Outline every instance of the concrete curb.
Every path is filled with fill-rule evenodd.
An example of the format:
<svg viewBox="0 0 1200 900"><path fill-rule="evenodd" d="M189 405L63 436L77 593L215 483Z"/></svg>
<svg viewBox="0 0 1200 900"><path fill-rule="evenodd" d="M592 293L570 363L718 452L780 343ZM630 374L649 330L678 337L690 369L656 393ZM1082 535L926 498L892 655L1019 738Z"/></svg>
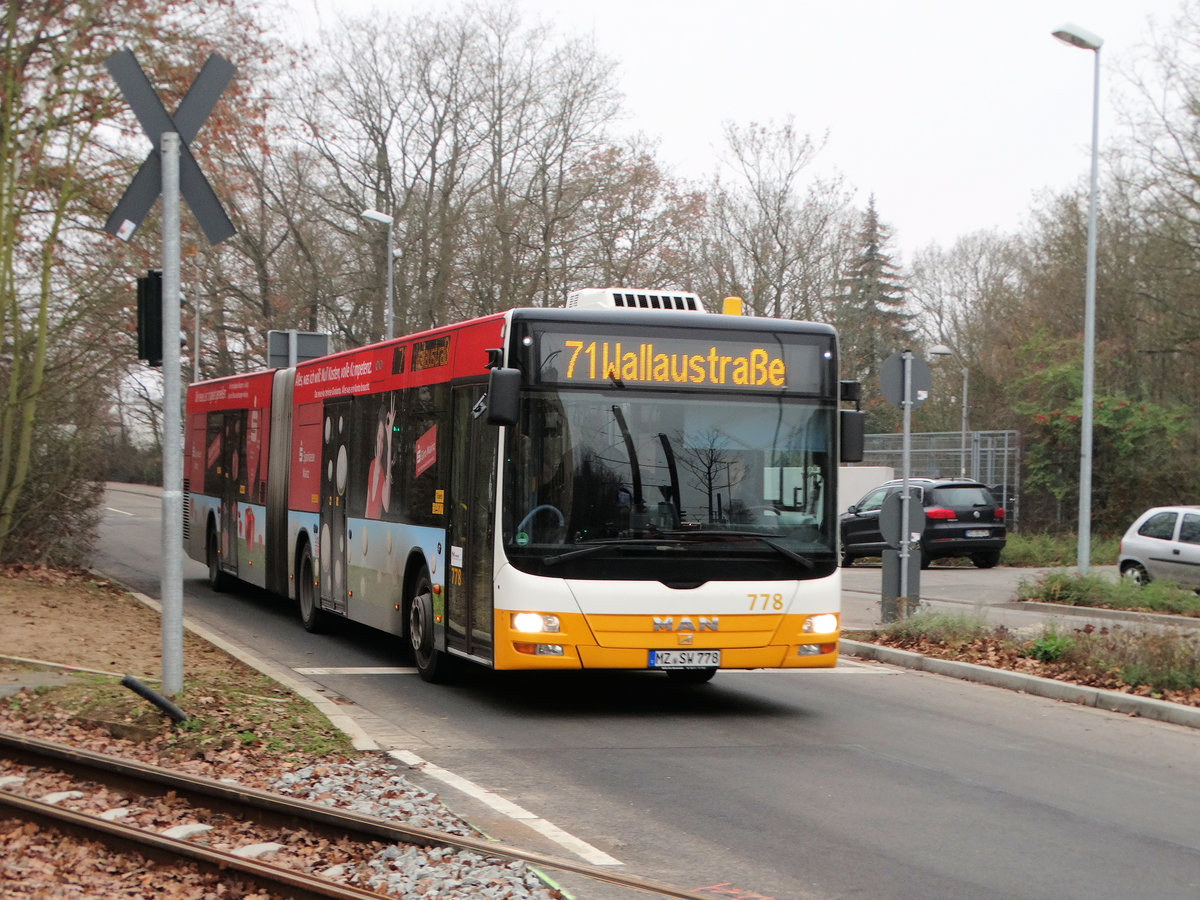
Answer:
<svg viewBox="0 0 1200 900"><path fill-rule="evenodd" d="M1020 600L1002 604L993 604L990 608L998 609L1027 610L1044 613L1050 616L1058 615L1109 619L1114 621L1161 625L1182 628L1191 628L1200 629L1200 617L1195 617L1115 609L1079 606Z"/></svg>
<svg viewBox="0 0 1200 900"><path fill-rule="evenodd" d="M849 656L956 678L1048 698L1200 729L1200 708L1114 691L1093 688L1002 669L929 657L920 654L873 644L841 639L840 651Z"/></svg>

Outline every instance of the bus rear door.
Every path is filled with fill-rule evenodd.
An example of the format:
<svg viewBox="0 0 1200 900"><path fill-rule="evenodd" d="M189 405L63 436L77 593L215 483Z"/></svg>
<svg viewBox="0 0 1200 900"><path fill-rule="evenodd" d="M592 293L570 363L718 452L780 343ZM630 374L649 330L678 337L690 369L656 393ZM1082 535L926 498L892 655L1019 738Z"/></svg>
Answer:
<svg viewBox="0 0 1200 900"><path fill-rule="evenodd" d="M245 491L245 409L209 413L207 424L208 432L207 443L210 455L204 492L219 499L219 519L216 523L220 571L238 576L239 503Z"/></svg>
<svg viewBox="0 0 1200 900"><path fill-rule="evenodd" d="M340 399L325 402L322 427L321 494L319 606L345 616L347 609L347 561L348 551L346 506L349 482L352 399Z"/></svg>

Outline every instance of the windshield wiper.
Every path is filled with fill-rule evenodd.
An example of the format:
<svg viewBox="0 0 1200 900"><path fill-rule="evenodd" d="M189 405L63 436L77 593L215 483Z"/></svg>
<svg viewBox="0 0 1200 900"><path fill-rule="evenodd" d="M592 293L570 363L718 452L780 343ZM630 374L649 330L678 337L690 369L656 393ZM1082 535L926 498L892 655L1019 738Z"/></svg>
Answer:
<svg viewBox="0 0 1200 900"><path fill-rule="evenodd" d="M591 555L602 550L617 547L623 547L668 544L681 544L687 542L677 537L654 537L650 538L620 538L588 542L586 545L552 556L546 557L543 561L545 565L550 566L565 561Z"/></svg>
<svg viewBox="0 0 1200 900"><path fill-rule="evenodd" d="M785 556L799 563L808 569L812 569L816 566L811 559L799 554L782 544L769 537L757 532L749 531L702 530L694 532L686 532L687 537L718 540L726 538L731 538L739 540L756 540Z"/></svg>
<svg viewBox="0 0 1200 900"><path fill-rule="evenodd" d="M566 561L592 555L602 550L616 547L649 546L669 544L676 545L709 541L714 542L728 538L740 541L756 540L811 570L816 566L811 559L801 555L772 539L756 532L709 530L693 532L672 532L666 535L642 538L621 538L590 542L583 546L543 559L544 564L550 566Z"/></svg>

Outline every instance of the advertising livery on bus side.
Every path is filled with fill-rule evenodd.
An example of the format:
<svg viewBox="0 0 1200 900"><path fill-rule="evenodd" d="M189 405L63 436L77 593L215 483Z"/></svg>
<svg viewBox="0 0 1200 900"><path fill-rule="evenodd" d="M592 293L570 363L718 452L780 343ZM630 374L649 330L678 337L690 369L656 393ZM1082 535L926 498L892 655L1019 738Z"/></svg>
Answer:
<svg viewBox="0 0 1200 900"><path fill-rule="evenodd" d="M443 681L465 660L496 669L652 669L684 682L706 682L719 669L831 667L837 659L841 591L836 510L838 463L862 458L862 413L840 407L858 386L838 381L837 334L827 325L708 312L695 294L607 288L574 292L566 308L517 309L275 369L195 383L188 387L185 442L185 549L205 564L215 590L241 580L296 602L305 627L314 632L339 617L403 637L424 679Z"/></svg>

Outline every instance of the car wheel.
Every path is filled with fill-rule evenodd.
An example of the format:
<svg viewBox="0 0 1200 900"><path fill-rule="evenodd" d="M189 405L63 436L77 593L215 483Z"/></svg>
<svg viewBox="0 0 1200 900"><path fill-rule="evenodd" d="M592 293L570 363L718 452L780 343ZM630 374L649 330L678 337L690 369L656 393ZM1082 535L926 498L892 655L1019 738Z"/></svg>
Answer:
<svg viewBox="0 0 1200 900"><path fill-rule="evenodd" d="M1138 585L1144 585L1149 583L1151 579L1147 571L1141 564L1134 562L1127 562L1121 566L1121 573L1123 577Z"/></svg>
<svg viewBox="0 0 1200 900"><path fill-rule="evenodd" d="M925 549L923 545L919 545L916 551L920 561L920 568L923 570L928 569L933 561Z"/></svg>
<svg viewBox="0 0 1200 900"><path fill-rule="evenodd" d="M847 547L843 545L840 552L840 565L843 567L853 567L855 557L849 554Z"/></svg>
<svg viewBox="0 0 1200 900"><path fill-rule="evenodd" d="M975 566L979 568L991 568L996 566L1000 559L1000 551L981 551L971 555L971 559Z"/></svg>

